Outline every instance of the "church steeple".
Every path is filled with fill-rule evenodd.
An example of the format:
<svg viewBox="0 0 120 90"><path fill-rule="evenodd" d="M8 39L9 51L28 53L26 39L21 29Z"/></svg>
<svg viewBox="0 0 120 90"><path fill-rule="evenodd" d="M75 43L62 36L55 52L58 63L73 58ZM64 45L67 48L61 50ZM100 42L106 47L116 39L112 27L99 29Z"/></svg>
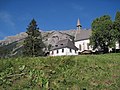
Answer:
<svg viewBox="0 0 120 90"><path fill-rule="evenodd" d="M80 30L82 26L81 26L79 18L78 17L77 26L77 30Z"/></svg>

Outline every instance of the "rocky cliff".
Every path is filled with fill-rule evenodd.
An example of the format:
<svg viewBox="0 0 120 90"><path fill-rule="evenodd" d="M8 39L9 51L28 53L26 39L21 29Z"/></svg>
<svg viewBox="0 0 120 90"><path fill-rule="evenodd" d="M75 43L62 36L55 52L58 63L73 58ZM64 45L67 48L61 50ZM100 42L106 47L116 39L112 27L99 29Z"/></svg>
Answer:
<svg viewBox="0 0 120 90"><path fill-rule="evenodd" d="M5 38L4 40L0 40L0 50L1 48L0 53L1 51L0 56L7 56L5 57L9 56L13 56L21 54L21 52L24 40L27 36L28 35L24 32L21 33L14 36L10 36L6 37ZM53 46L54 46L56 42L58 42L60 40L68 38L69 39L73 40L75 35L76 30L70 30L58 31L52 30L54 31L45 31L47 32L41 31L41 32L43 40L44 44L45 42L46 48L49 44ZM4 51L1 50L6 50L6 54L2 52Z"/></svg>

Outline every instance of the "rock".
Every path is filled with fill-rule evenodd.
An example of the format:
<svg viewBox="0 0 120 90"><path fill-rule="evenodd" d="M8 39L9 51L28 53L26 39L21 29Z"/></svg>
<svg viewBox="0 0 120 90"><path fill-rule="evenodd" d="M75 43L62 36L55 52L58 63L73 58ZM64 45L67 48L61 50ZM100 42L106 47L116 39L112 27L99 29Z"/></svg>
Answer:
<svg viewBox="0 0 120 90"><path fill-rule="evenodd" d="M27 33L23 32L21 32L21 33L14 36L9 36L5 37L5 39L4 40L0 40L0 47L3 47L8 49L6 50L10 49L11 53L10 51L9 56L13 56L21 54L22 53L21 49L22 50L23 43L25 38L27 37ZM43 40L43 42L44 42L46 46L52 45L53 46L60 40L67 39L65 38L72 40L74 39L74 36L76 31L75 30L71 30L57 31L53 30L51 31L44 31L46 32L41 31L42 36ZM16 44L13 44L14 43Z"/></svg>

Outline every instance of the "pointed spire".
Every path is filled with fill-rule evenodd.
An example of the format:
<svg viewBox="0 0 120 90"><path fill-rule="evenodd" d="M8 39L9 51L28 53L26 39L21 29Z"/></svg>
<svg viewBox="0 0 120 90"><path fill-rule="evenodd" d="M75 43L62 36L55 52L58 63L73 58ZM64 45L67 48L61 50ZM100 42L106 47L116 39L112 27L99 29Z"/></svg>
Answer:
<svg viewBox="0 0 120 90"><path fill-rule="evenodd" d="M80 21L78 17L77 26L81 25L80 24Z"/></svg>
<svg viewBox="0 0 120 90"><path fill-rule="evenodd" d="M79 18L78 17L77 26L77 30L80 30L82 26L81 26Z"/></svg>

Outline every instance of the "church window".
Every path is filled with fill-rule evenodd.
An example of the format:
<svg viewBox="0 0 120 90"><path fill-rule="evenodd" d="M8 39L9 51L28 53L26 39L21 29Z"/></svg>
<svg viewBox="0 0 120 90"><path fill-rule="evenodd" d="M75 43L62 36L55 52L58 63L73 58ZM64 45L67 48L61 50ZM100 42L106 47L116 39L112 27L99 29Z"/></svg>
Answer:
<svg viewBox="0 0 120 90"><path fill-rule="evenodd" d="M87 43L87 48L89 51L89 43Z"/></svg>
<svg viewBox="0 0 120 90"><path fill-rule="evenodd" d="M54 54L54 51L52 51L52 54Z"/></svg>
<svg viewBox="0 0 120 90"><path fill-rule="evenodd" d="M79 46L79 50L81 51L81 43Z"/></svg>
<svg viewBox="0 0 120 90"><path fill-rule="evenodd" d="M75 52L76 54L76 49Z"/></svg>

